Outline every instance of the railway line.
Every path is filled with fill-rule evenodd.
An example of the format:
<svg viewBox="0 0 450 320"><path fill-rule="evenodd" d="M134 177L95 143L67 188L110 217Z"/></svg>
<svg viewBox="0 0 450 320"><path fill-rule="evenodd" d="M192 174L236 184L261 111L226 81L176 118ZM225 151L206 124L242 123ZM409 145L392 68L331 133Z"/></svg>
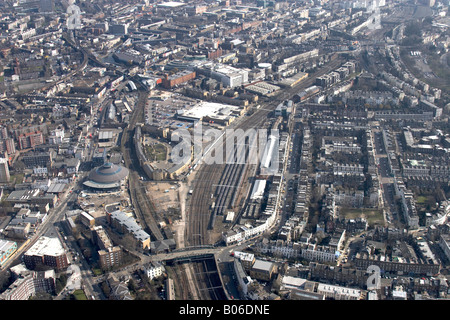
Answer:
<svg viewBox="0 0 450 320"><path fill-rule="evenodd" d="M249 146L246 144L243 154L238 156L237 163L231 163L226 165L218 185L213 195L216 200L212 209L210 220L208 227L210 230L214 228L215 220L217 215L223 215L226 210L235 208L236 199L240 193L239 191L243 179L246 175L248 163L247 159Z"/></svg>
<svg viewBox="0 0 450 320"><path fill-rule="evenodd" d="M213 229L216 215L235 205L239 194L246 191L241 188L248 166L248 160L244 163L236 164L199 164L198 172L196 174L192 196L188 210L188 224L186 232L186 241L191 246L211 244L208 231ZM268 99L262 103L260 108L255 111L254 114L243 119L235 126L235 129L243 129L244 131L248 129L261 128L271 112L282 102L290 98L295 94L304 89L314 84L315 78L327 73L336 68L344 61L342 57L336 57L298 85L287 89L274 98ZM215 202L214 208L211 208L212 201L211 194L214 194L217 198ZM223 141L219 141L215 148L221 148L225 150ZM248 146L245 151L248 156Z"/></svg>
<svg viewBox="0 0 450 320"><path fill-rule="evenodd" d="M166 265L174 274L173 276L176 281L176 290L180 299L209 300L227 300L227 296L222 286L222 283L218 268L213 254L206 254L208 255L185 259L175 259L167 262ZM196 287L194 289L189 290L189 287Z"/></svg>
<svg viewBox="0 0 450 320"><path fill-rule="evenodd" d="M202 300L227 300L227 298L224 290L216 267L214 258L212 258L194 262L192 263L192 267L196 280L198 291Z"/></svg>
<svg viewBox="0 0 450 320"><path fill-rule="evenodd" d="M121 142L121 147L123 151L124 165L129 168L130 172L128 179L129 189L131 201L135 207L135 214L145 230L151 234L153 240L163 240L164 238L161 231L158 226L154 215L156 212L154 205L147 196L145 187L140 180L140 167L134 152L133 135L134 129L139 120L142 116L146 101L148 97L148 93L145 91L139 91L139 98L128 127L124 129Z"/></svg>
<svg viewBox="0 0 450 320"><path fill-rule="evenodd" d="M193 294L189 289L189 282L186 271L186 265L177 264L177 265L172 266L168 267L172 271L171 274L173 281L174 279L175 287L175 291L178 299L181 300L190 300L194 299L194 295Z"/></svg>
<svg viewBox="0 0 450 320"><path fill-rule="evenodd" d="M210 244L216 239L210 238L215 222L216 215L221 215L227 210L237 206L242 195L246 193L243 186L249 172L248 158L251 154L246 139L244 152L238 155L237 163L229 163L199 164L195 177L192 195L187 208L187 224L185 232L185 241L188 246L196 246ZM133 154L133 147L132 134L139 118L142 114L147 98L146 90L140 90L138 104L130 120L130 125L124 130L122 140L122 147L125 165L130 169L129 185L130 195L135 206L137 218L142 222L144 229L149 230L153 237L159 240L163 237L154 219L155 211L151 202L145 194L145 189L139 179L139 173L141 169ZM174 265L176 277L175 281L180 299L192 299L194 296L203 300L223 300L227 299L219 276L207 258L182 264ZM244 130L262 128L270 113L282 102L290 98L301 90L312 85L317 77L330 71L342 63L342 59L336 58L320 69L318 72L296 86L285 90L275 97L264 101L259 108L250 116L237 120L234 129L240 129ZM226 142L222 139L215 147L223 150ZM216 197L215 206L211 208L212 197Z"/></svg>
<svg viewBox="0 0 450 320"><path fill-rule="evenodd" d="M211 238L211 232L214 228L215 220L218 214L223 214L224 210L235 206L239 197L247 193L242 187L249 170L248 160L242 163L232 164L200 164L195 178L193 191L187 210L187 224L185 238L186 243L190 246L205 245L217 241ZM316 77L323 75L338 67L344 60L340 57L335 57L319 70L298 85L287 89L274 98L268 99L262 103L260 108L251 115L241 120L233 128L245 130L255 128L262 128L270 113L282 102L289 99L298 92L314 84ZM196 264L191 266L197 276L197 287L201 293L203 299L226 299L222 284L214 286L205 266ZM215 147L225 150L223 138ZM245 161L250 152L247 144L243 156ZM216 197L213 209L211 195Z"/></svg>

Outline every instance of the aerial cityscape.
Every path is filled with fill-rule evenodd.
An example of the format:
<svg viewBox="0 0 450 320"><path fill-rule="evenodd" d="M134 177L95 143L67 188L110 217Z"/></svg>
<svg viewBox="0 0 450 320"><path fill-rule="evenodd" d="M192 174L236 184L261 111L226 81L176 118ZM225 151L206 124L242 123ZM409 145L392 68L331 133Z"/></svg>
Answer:
<svg viewBox="0 0 450 320"><path fill-rule="evenodd" d="M123 300L184 301L381 300L448 300L450 296L450 25L449 0L94 0L0 0L0 300ZM222 314L268 314L267 305L239 306L223 308ZM218 310L185 306L175 312L210 317Z"/></svg>

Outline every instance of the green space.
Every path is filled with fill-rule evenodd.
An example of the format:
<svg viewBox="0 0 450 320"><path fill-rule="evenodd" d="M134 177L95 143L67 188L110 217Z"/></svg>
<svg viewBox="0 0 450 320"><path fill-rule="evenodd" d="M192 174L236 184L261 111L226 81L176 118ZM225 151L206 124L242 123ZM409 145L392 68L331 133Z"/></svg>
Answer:
<svg viewBox="0 0 450 320"><path fill-rule="evenodd" d="M449 92L450 88L450 70L445 62L441 61L441 57L443 53L438 50L433 44L423 44L422 33L423 30L429 30L431 23L429 17L422 22L417 21L406 24L405 37L402 42L402 46L400 51L401 59L409 70L419 79L433 86ZM426 64L425 69L431 70L435 76L426 75L427 71L424 70L420 65L416 63L416 59L422 60ZM421 51L421 56L411 58L410 51Z"/></svg>
<svg viewBox="0 0 450 320"><path fill-rule="evenodd" d="M450 91L450 69L444 67L440 61L440 56L434 52L430 52L429 49L424 46L419 45L414 47L410 47L406 49L401 50L401 57L407 68L419 79L435 87L439 88L448 92ZM430 68L433 72L436 77L426 77L420 69L417 66L414 60L410 55L410 51L418 51L422 52L422 59L425 58Z"/></svg>
<svg viewBox="0 0 450 320"><path fill-rule="evenodd" d="M417 197L416 203L419 204L425 204L427 201L427 197L423 196L418 196L420 197Z"/></svg>
<svg viewBox="0 0 450 320"><path fill-rule="evenodd" d="M146 156L149 161L165 161L166 159L167 149L163 144L159 143L158 144L152 145L147 145L144 147L144 151Z"/></svg>
<svg viewBox="0 0 450 320"><path fill-rule="evenodd" d="M86 296L84 291L80 289L79 290L75 290L72 294L73 298L76 300L88 300Z"/></svg>
<svg viewBox="0 0 450 320"><path fill-rule="evenodd" d="M22 171L22 173L17 172L19 173L11 174L10 177L10 183L18 184L23 183L25 175Z"/></svg>
<svg viewBox="0 0 450 320"><path fill-rule="evenodd" d="M346 219L350 219L363 218L367 219L369 225L371 226L376 225L380 225L384 224L384 219L382 210L369 208L362 208L358 209L350 208L341 208L339 216Z"/></svg>

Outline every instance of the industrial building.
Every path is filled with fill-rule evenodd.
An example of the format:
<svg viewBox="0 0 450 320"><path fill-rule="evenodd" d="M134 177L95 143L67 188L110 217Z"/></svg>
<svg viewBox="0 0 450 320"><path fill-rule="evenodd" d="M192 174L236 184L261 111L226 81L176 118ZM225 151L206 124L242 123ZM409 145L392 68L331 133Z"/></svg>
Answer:
<svg viewBox="0 0 450 320"><path fill-rule="evenodd" d="M227 125L233 121L237 117L241 116L245 109L235 106L217 103L203 101L199 103L191 108L183 112L181 112L177 115L177 119L185 120L194 122L201 121L217 123L224 125Z"/></svg>
<svg viewBox="0 0 450 320"><path fill-rule="evenodd" d="M208 62L198 66L199 72L222 83L224 87L229 87L234 88L248 83L249 75L249 70L245 69L236 68L231 66L219 63L212 63Z"/></svg>

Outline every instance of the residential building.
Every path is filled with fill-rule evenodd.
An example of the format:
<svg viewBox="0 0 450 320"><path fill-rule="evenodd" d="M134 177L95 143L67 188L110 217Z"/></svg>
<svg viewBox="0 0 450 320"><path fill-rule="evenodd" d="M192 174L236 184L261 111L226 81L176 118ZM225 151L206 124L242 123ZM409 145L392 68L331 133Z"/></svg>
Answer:
<svg viewBox="0 0 450 320"><path fill-rule="evenodd" d="M370 255L366 253L357 253L355 259L353 260L355 267L365 270L371 265L375 265L379 267L386 272L391 272L403 274L430 275L437 275L440 271L440 264L432 263L422 263L413 259L408 259L401 257L394 257L391 259L384 255Z"/></svg>
<svg viewBox="0 0 450 320"><path fill-rule="evenodd" d="M69 263L67 258L66 253L61 243L58 238L52 238L41 236L36 242L29 250L24 253L23 258L25 264L28 269L32 270L36 268L36 266L41 265L49 266L57 270L63 270L67 268Z"/></svg>
<svg viewBox="0 0 450 320"><path fill-rule="evenodd" d="M8 162L6 158L0 158L0 183L6 183L10 181L10 177L9 168Z"/></svg>
<svg viewBox="0 0 450 320"><path fill-rule="evenodd" d="M37 132L32 132L23 134L18 137L19 147L21 150L31 148L33 148L44 143L43 134L39 131L35 131Z"/></svg>
<svg viewBox="0 0 450 320"><path fill-rule="evenodd" d="M109 220L113 227L117 229L120 232L126 234L130 233L143 249L148 248L150 249L150 235L143 230L142 227L137 224L134 218L130 217L125 213L119 210L112 212L109 216Z"/></svg>
<svg viewBox="0 0 450 320"><path fill-rule="evenodd" d="M118 246L114 246L105 229L101 226L96 226L91 224L87 224L90 228L93 242L101 249L98 252L99 256L100 266L104 269L109 269L113 267L121 264L123 256L123 252L122 248ZM92 221L94 217L92 217L83 211L80 214L80 218L88 221Z"/></svg>
<svg viewBox="0 0 450 320"><path fill-rule="evenodd" d="M123 250L118 246L113 246L115 247L110 247L98 251L100 265L102 269L106 269L107 270L115 266L119 266L122 261L123 254Z"/></svg>
<svg viewBox="0 0 450 320"><path fill-rule="evenodd" d="M236 251L234 253L234 257L240 260L241 263L245 270L250 270L255 262L256 260L255 255L251 253Z"/></svg>
<svg viewBox="0 0 450 320"><path fill-rule="evenodd" d="M319 283L317 287L317 293L322 294L324 294L326 298L331 298L335 300L360 300L362 297L362 291L357 289L337 286L328 284Z"/></svg>
<svg viewBox="0 0 450 320"><path fill-rule="evenodd" d="M151 263L145 266L144 267L144 271L147 276L149 280L162 276L165 270L163 265L161 263L157 262L149 262Z"/></svg>
<svg viewBox="0 0 450 320"><path fill-rule="evenodd" d="M0 300L28 300L29 298L37 293L43 292L47 292L53 294L55 291L55 280L56 278L54 269L42 272L34 272L28 273L24 275L20 275L4 292L0 294Z"/></svg>

